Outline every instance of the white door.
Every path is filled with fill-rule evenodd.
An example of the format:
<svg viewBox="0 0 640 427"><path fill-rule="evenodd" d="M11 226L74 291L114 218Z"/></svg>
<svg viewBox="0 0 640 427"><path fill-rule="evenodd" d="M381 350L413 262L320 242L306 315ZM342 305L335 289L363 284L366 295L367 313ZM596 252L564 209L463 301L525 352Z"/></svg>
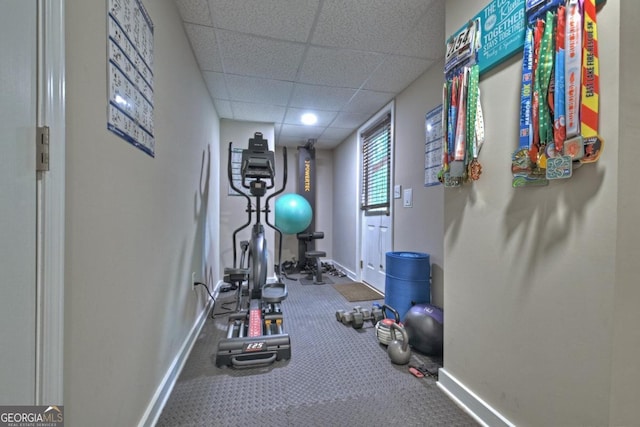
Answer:
<svg viewBox="0 0 640 427"><path fill-rule="evenodd" d="M0 149L0 264L0 404L35 404L36 370L36 183L35 158L36 92L36 50L37 14L35 1L11 0L2 0L0 18Z"/></svg>
<svg viewBox="0 0 640 427"><path fill-rule="evenodd" d="M388 215L365 216L363 213L362 220L363 228L362 233L361 252L363 257L362 270L362 280L371 285L383 293L385 289L386 267L386 253L392 250L391 247L392 242L391 237L391 217Z"/></svg>

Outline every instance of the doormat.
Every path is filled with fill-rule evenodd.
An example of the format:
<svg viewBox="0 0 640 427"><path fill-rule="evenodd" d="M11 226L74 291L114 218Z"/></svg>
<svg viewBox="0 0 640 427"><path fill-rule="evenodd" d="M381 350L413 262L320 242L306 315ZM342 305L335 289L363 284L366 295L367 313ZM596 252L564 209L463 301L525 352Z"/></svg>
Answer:
<svg viewBox="0 0 640 427"><path fill-rule="evenodd" d="M351 283L339 284L334 284L333 287L350 302L363 301L367 301L383 299L384 295L371 287L361 282L349 282Z"/></svg>

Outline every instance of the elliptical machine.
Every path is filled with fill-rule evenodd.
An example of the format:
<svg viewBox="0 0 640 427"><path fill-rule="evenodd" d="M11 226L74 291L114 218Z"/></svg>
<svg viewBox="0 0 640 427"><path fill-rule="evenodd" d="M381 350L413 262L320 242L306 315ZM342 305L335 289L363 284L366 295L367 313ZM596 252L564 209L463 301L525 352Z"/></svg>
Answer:
<svg viewBox="0 0 640 427"><path fill-rule="evenodd" d="M283 148L283 187L267 196L263 208L260 202L266 191L275 187L274 152L268 149L267 141L259 131L249 141L249 148L243 150L240 171L242 188L248 189L255 202L255 210L252 206L252 198L234 185L232 169L232 143L229 144L228 177L231 188L247 199L247 222L234 231L232 238L233 242L233 267L224 269L224 282L238 285L238 308L246 307L229 316L226 338L219 342L216 359L216 366L253 367L269 365L277 360L289 359L291 355L290 336L284 332L281 303L287 296L287 287L280 279L280 264L282 245L282 234L279 229L270 223L268 218L270 200L285 190L287 181L287 158L286 147ZM279 235L278 256L276 268L276 282L267 284L268 252L264 226L261 222L261 214L264 214L265 223ZM241 241L242 257L238 265L236 244L237 234L252 223L252 212L256 212L256 220L252 227L250 242ZM247 283L247 296L243 296L243 285Z"/></svg>

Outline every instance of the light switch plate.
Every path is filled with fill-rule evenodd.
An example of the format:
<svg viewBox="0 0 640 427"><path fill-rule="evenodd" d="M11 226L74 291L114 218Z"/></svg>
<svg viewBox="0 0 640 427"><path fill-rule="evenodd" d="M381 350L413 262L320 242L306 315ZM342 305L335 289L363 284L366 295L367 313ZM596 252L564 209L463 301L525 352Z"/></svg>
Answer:
<svg viewBox="0 0 640 427"><path fill-rule="evenodd" d="M394 199L398 199L401 198L401 193L402 189L401 185L395 185L394 188Z"/></svg>
<svg viewBox="0 0 640 427"><path fill-rule="evenodd" d="M403 207L412 207L412 189L409 188L404 190Z"/></svg>

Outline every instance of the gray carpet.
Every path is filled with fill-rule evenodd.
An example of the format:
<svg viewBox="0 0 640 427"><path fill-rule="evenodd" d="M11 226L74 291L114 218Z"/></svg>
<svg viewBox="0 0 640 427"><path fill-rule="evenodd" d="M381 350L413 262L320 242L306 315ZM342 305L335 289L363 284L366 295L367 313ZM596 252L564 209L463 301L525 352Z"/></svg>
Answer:
<svg viewBox="0 0 640 427"><path fill-rule="evenodd" d="M347 302L331 285L303 286L297 281L287 281L290 296L283 303L286 331L291 335L292 357L289 361L276 362L269 367L238 370L214 366L217 341L225 335L226 317L208 318L156 426L237 426L248 425L271 426L380 426L387 425L410 426L477 426L476 422L449 399L437 386L433 378L418 379L408 373L407 368L391 364L384 347L377 343L374 330L370 323L359 331L336 322L335 311L339 309L350 310L354 304ZM432 365L441 361L414 353L410 363ZM216 312L221 310L222 304L218 301ZM348 279L333 278L339 283ZM358 303L365 308L370 304Z"/></svg>

